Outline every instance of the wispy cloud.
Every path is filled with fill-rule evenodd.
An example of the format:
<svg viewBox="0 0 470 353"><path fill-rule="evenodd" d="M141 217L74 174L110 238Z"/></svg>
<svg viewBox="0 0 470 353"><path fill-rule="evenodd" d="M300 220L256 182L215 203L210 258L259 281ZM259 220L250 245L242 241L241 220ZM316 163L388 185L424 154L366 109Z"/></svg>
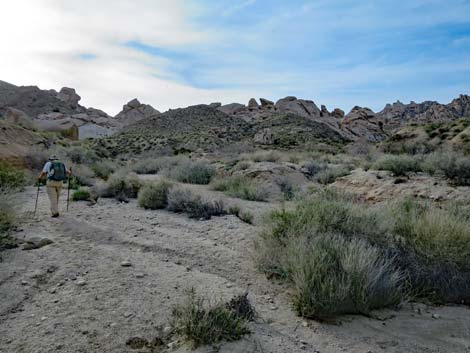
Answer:
<svg viewBox="0 0 470 353"><path fill-rule="evenodd" d="M230 16L244 9L253 5L258 1L256 0L245 0L247 1L240 2L231 6L230 6L225 10L222 12L223 16Z"/></svg>
<svg viewBox="0 0 470 353"><path fill-rule="evenodd" d="M43 88L59 88L64 85L75 87L83 98L83 103L116 113L127 100L137 97L161 110L198 103L246 101L251 97L264 96L273 100L289 94L313 99L320 104L347 109L357 104L379 109L388 101L399 99L403 101L429 99L447 101L470 87L469 47L470 29L470 1L411 0L401 4L391 0L291 0L248 0L235 3L231 0L136 0L69 1L53 0L17 0L0 3L0 12L6 14L1 22L5 28L15 28L15 31L0 31L0 79L17 84L38 84Z"/></svg>

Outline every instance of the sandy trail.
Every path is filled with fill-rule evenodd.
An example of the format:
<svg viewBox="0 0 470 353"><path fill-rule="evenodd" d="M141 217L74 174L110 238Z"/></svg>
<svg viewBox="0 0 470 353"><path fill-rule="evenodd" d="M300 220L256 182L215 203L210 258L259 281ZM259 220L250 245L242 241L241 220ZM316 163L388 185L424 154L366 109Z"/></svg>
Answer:
<svg viewBox="0 0 470 353"><path fill-rule="evenodd" d="M362 353L397 352L470 352L470 310L462 306L438 308L407 304L402 310L381 312L382 320L360 317L344 317L335 325L303 320L295 316L290 307L286 288L271 282L256 271L252 259L252 242L260 227L246 224L233 216L218 217L208 221L200 221L164 211L148 211L138 208L135 202L120 204L113 200L101 199L97 205L89 207L84 203L73 203L68 213L57 219L48 217L48 201L44 193L40 196L38 220L28 220L14 236L23 239L40 236L50 238L55 243L36 250L26 251L16 249L3 252L0 270L0 353L103 352L121 353L134 352L125 343L128 338L136 336L150 339L156 336L158 327L167 326L172 306L182 299L187 288L192 287L207 297L228 299L247 290L260 318L250 326L253 333L241 342L221 344L216 350L210 347L200 348L201 352L348 352ZM237 201L242 206L262 214L271 205ZM30 210L35 190L29 187L23 194ZM176 347L177 352L188 352L188 346ZM130 261L131 267L120 266L123 261Z"/></svg>

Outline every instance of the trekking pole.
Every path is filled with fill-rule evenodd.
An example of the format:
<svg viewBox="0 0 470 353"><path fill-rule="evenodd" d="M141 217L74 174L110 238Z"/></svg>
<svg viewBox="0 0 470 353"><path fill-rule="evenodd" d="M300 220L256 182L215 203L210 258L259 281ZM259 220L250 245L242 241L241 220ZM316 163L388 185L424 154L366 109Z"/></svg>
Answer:
<svg viewBox="0 0 470 353"><path fill-rule="evenodd" d="M33 216L34 218L36 215L36 213L38 204L38 200L40 189L40 181L38 178L38 185L36 198L34 211Z"/></svg>
<svg viewBox="0 0 470 353"><path fill-rule="evenodd" d="M66 207L67 213L69 209L69 205L70 189L70 181L71 179L69 174L68 178L68 182L67 199L67 209ZM72 172L72 168L70 168L70 173Z"/></svg>

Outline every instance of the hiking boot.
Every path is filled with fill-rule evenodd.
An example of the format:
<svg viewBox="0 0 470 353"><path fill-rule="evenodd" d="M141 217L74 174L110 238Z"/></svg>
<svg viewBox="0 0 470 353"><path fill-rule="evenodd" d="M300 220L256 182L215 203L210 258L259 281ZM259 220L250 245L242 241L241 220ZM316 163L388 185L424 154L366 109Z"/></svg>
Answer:
<svg viewBox="0 0 470 353"><path fill-rule="evenodd" d="M55 213L57 214L53 214L52 217L52 218L56 218L59 217L59 213Z"/></svg>

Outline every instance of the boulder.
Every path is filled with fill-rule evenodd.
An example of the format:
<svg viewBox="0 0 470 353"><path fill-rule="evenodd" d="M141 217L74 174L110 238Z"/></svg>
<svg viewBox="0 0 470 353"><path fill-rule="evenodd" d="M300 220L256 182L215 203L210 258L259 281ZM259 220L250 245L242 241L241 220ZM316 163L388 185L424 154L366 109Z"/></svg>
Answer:
<svg viewBox="0 0 470 353"><path fill-rule="evenodd" d="M114 117L115 122L123 126L134 124L144 119L160 114L160 112L151 106L146 104L142 104L139 100L135 98L123 106L123 110Z"/></svg>
<svg viewBox="0 0 470 353"><path fill-rule="evenodd" d="M221 107L223 105L219 102L212 102L214 103L210 103L209 106L213 108L217 108L216 109Z"/></svg>
<svg viewBox="0 0 470 353"><path fill-rule="evenodd" d="M336 118L340 119L344 118L345 114L346 113L342 110L338 108L336 108L332 111L331 116L332 116Z"/></svg>
<svg viewBox="0 0 470 353"><path fill-rule="evenodd" d="M325 105L321 105L321 109L320 116L322 117L329 116L330 114Z"/></svg>
<svg viewBox="0 0 470 353"><path fill-rule="evenodd" d="M354 140L357 140L359 138L365 138L367 141L375 143L384 140L387 136L384 132L381 125L374 112L368 108L355 106L351 111L351 112L346 115L342 121L342 127L344 130L349 132L355 137Z"/></svg>
<svg viewBox="0 0 470 353"><path fill-rule="evenodd" d="M248 103L248 109L251 111L259 109L259 106L255 98L251 98Z"/></svg>
<svg viewBox="0 0 470 353"><path fill-rule="evenodd" d="M320 117L320 109L316 106L314 102L310 100L306 100L298 99L293 96L289 96L284 98L277 101L275 105L276 109L284 113L292 113L304 117L312 118L316 118Z"/></svg>
<svg viewBox="0 0 470 353"><path fill-rule="evenodd" d="M62 101L69 104L74 107L78 106L78 102L82 99L81 98L76 92L74 88L63 87L57 95L57 98Z"/></svg>
<svg viewBox="0 0 470 353"><path fill-rule="evenodd" d="M246 109L245 105L238 103L230 103L232 104L223 105L217 109L224 113L228 115L233 115Z"/></svg>

